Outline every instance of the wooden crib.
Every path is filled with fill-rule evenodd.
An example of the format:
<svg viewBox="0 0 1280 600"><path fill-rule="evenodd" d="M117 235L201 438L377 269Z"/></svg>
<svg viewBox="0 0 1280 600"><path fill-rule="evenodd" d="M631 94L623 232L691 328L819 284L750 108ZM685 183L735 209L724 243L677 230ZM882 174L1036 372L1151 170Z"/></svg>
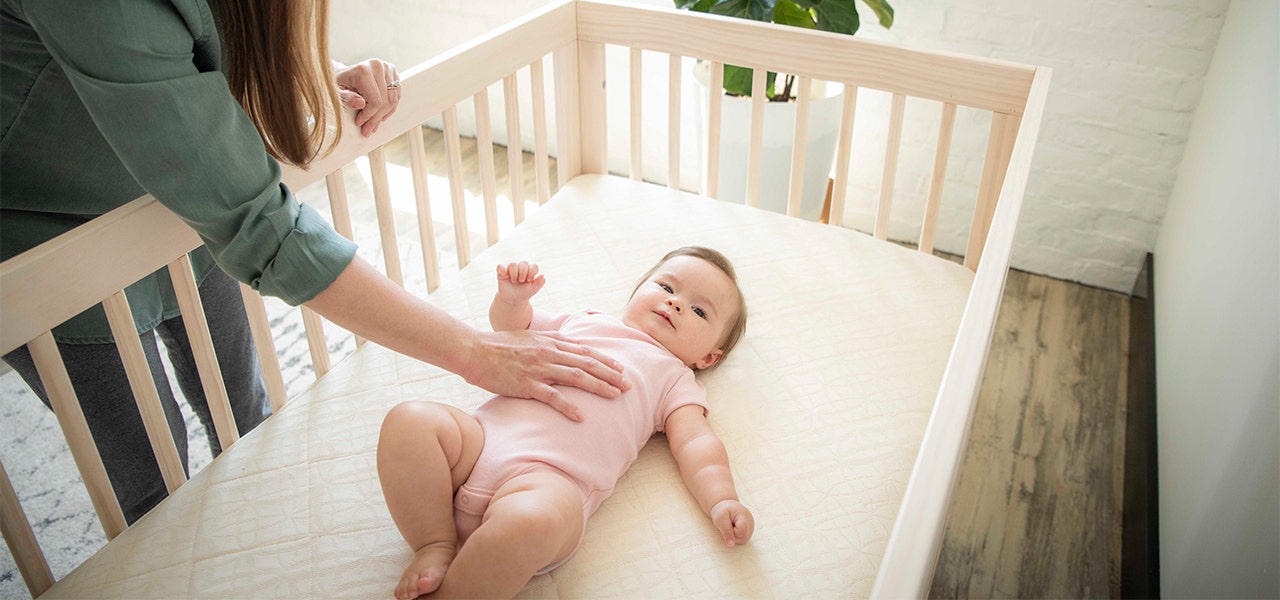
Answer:
<svg viewBox="0 0 1280 600"><path fill-rule="evenodd" d="M724 549L685 490L660 435L653 440L595 517L574 560L525 588L528 596L832 596L919 597L927 594L983 373L1049 83L1049 69L903 48L843 36L694 13L586 0L562 0L405 73L400 110L369 139L352 134L308 170L286 169L285 182L296 190L325 178L337 231L352 236L342 166L368 156L387 275L403 282L384 147L407 137L427 299L481 328L485 326L495 263L523 258L539 261L550 282L534 303L549 310L620 309L636 278L668 249L691 243L715 246L736 263L752 315L746 338L725 364L702 377L711 399L711 421L727 445L741 494L759 521L756 536L746 548ZM201 244L195 232L148 195L1 265L0 354L28 344L110 543L56 584L5 475L0 495L4 536L34 597L388 596L411 554L393 526L381 497L372 456L382 415L402 399L432 399L472 409L487 397L455 376L368 344L331 366L319 316L303 308L317 378L313 386L287 403L261 296L243 288L275 414L241 440L231 421L186 253ZM641 52L669 55L671 107L680 107L681 60L691 56L711 63L712 90L722 63L756 67L756 90L762 89L765 69L846 86L830 204L830 223L843 225L858 88L879 90L893 97L874 235L796 219L805 152L792 152L789 217L717 200L721 96L710 93L706 187L696 194L678 190L680 111L669 117L667 186L648 183L640 169L642 105ZM224 454L186 483L135 334L116 335L171 496L130 528L126 528L49 332L55 325L102 301L117 332L134 331L122 288L157 269L168 267L205 374ZM988 145L962 266L931 253L957 106L991 113ZM942 117L919 242L914 250L886 240L907 97L942 103ZM531 98L538 204L526 220L520 152L508 153L515 231L499 240L497 166L494 162L488 88L503 85L508 139L519 140L522 95ZM606 173L607 120L605 82L605 46L631 49L631 171L628 178ZM483 245L472 239L463 189L458 106L474 105L484 210ZM421 124L441 116L449 159L450 199L430 198ZM758 201L763 94L754 94L746 204ZM548 102L554 118L558 191L548 182ZM432 213L452 212L454 239L437 239ZM453 244L461 271L440 269L439 247ZM796 116L802 126L808 115L808 98L800 98ZM794 148L803 149L805 127L798 125ZM532 84L519 92L517 72Z"/></svg>

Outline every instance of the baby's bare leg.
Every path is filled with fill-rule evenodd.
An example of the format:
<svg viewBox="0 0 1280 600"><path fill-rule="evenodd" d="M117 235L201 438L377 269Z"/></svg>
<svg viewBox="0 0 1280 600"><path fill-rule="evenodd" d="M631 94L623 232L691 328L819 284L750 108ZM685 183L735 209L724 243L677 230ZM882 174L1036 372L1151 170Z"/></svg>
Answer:
<svg viewBox="0 0 1280 600"><path fill-rule="evenodd" d="M504 484L494 495L484 515L484 522L468 539L447 572L437 595L444 597L461 597L510 598L520 591L536 572L569 556L579 543L583 529L582 498L576 485L560 474L547 471L538 471L521 475Z"/></svg>
<svg viewBox="0 0 1280 600"><path fill-rule="evenodd" d="M388 508L400 532L415 552L414 560L402 576L395 592L397 598L410 599L433 591L438 587L457 552L457 534L454 521L453 498L459 486L465 482L476 462L483 444L483 430L474 418L453 407L429 402L406 402L394 407L385 418L380 435L377 456L378 473Z"/></svg>

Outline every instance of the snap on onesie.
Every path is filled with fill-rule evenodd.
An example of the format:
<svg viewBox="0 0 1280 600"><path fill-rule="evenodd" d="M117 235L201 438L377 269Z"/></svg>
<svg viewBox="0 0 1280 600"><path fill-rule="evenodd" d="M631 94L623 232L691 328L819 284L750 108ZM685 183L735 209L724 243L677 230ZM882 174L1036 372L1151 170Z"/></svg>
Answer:
<svg viewBox="0 0 1280 600"><path fill-rule="evenodd" d="M584 524L607 497L652 435L663 430L667 417L678 407L694 403L707 411L706 392L689 368L653 338L622 323L616 318L592 310L558 316L535 311L530 330L556 330L621 362L633 387L612 400L573 387L557 386L569 402L579 407L585 419L576 423L544 403L498 396L484 403L473 413L484 429L485 444L469 478L455 495L454 504L459 543L463 543L479 526L494 492L510 479L535 470L549 470L561 473L576 485L582 497ZM563 561L538 572L544 574L559 566Z"/></svg>

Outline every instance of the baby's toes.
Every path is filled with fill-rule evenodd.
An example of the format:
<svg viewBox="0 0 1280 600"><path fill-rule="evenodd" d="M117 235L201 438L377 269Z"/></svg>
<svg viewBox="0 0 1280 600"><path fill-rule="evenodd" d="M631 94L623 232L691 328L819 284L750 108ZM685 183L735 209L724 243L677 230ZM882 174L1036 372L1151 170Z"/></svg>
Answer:
<svg viewBox="0 0 1280 600"><path fill-rule="evenodd" d="M417 593L420 595L428 594L438 589L442 581L442 573L437 573L432 570L425 573L417 580L416 585Z"/></svg>

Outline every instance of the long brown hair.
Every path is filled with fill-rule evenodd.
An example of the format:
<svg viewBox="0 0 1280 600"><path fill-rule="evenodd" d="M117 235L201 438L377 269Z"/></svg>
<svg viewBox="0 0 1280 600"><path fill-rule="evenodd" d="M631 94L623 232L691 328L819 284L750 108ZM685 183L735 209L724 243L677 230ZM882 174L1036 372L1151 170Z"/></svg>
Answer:
<svg viewBox="0 0 1280 600"><path fill-rule="evenodd" d="M738 312L736 318L726 332L720 344L721 358L712 367L716 366L721 363L745 333L747 318L747 309L744 296L738 283L735 271L728 258L716 250L699 246L686 246L674 250L668 253L647 272L641 278L633 290L632 295L667 261L678 256L691 256L702 260L716 267L728 276L734 286L738 296Z"/></svg>
<svg viewBox="0 0 1280 600"><path fill-rule="evenodd" d="M222 0L216 2L225 60L225 72L232 93L258 129L268 152L279 160L304 167L319 156L330 122L336 123L336 133L329 145L329 152L341 134L340 104L331 64L328 57L328 0Z"/></svg>

